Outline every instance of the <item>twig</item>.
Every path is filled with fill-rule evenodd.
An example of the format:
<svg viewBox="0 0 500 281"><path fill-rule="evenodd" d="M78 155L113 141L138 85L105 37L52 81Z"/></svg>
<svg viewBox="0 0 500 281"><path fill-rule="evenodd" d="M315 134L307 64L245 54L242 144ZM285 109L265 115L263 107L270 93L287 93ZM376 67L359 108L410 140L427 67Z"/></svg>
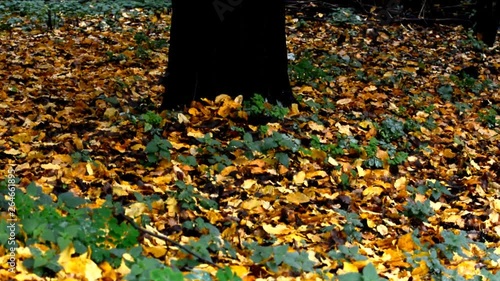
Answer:
<svg viewBox="0 0 500 281"><path fill-rule="evenodd" d="M221 269L221 267L213 262L205 258L194 252L185 246L184 246L173 240L162 234L159 234L155 233L143 228L136 223L133 219L123 214L118 214L119 218L122 218L129 222L132 226L141 232L152 236L165 241L171 244L192 255L198 259L219 269Z"/></svg>
<svg viewBox="0 0 500 281"><path fill-rule="evenodd" d="M418 18L422 18L425 17L424 12L425 14L425 10L426 0L424 0L420 11L418 17Z"/></svg>

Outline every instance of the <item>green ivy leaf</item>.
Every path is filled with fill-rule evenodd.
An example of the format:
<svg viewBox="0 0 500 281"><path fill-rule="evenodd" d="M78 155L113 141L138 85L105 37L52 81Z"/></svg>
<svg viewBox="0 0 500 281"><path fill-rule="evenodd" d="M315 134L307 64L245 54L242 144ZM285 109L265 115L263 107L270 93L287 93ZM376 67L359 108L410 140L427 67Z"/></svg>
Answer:
<svg viewBox="0 0 500 281"><path fill-rule="evenodd" d="M272 253L273 249L272 247L265 247L256 245L255 249L251 257L251 260L255 263L261 263L261 262L270 258Z"/></svg>
<svg viewBox="0 0 500 281"><path fill-rule="evenodd" d="M278 162L288 168L290 161L289 157L287 153L280 152L276 152L278 153L275 153L275 157L278 161Z"/></svg>
<svg viewBox="0 0 500 281"><path fill-rule="evenodd" d="M232 270L228 267L227 266L223 268L218 270L216 274L217 280L222 281L241 281L241 278L239 277L234 273L233 274Z"/></svg>
<svg viewBox="0 0 500 281"><path fill-rule="evenodd" d="M277 246L273 248L274 256L274 260L276 264L276 265L280 265L283 261L288 251L289 246L287 245L280 245L282 246Z"/></svg>
<svg viewBox="0 0 500 281"><path fill-rule="evenodd" d="M349 273L338 276L339 280L340 281L364 281L362 275L359 273L351 273L353 272ZM371 279L370 281L372 281Z"/></svg>
<svg viewBox="0 0 500 281"><path fill-rule="evenodd" d="M150 280L161 281L183 281L184 277L182 273L173 271L174 270L168 267L167 268L159 269L153 269L150 273Z"/></svg>
<svg viewBox="0 0 500 281"><path fill-rule="evenodd" d="M380 279L376 270L373 264L371 263L370 263L364 267L363 270L363 280L365 280L376 281Z"/></svg>
<svg viewBox="0 0 500 281"><path fill-rule="evenodd" d="M68 207L72 209L77 208L77 207L86 203L86 200L75 195L74 194L73 192L64 192L66 193L61 193L58 197L58 202L60 202Z"/></svg>

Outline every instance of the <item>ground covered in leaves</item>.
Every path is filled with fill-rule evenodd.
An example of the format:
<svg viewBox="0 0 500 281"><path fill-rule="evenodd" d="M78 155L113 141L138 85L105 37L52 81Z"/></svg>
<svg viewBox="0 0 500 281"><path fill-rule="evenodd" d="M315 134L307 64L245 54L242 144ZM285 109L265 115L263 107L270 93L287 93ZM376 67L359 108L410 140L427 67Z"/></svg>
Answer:
<svg viewBox="0 0 500 281"><path fill-rule="evenodd" d="M488 280L500 280L500 135L499 77L500 57L498 46L487 50L462 26L382 26L339 10L332 15L318 15L315 20L305 20L296 15L286 17L291 79L298 102L288 109L268 104L257 96L247 101L221 96L215 101L200 101L184 111L155 113L163 88L158 83L167 63L170 14L135 10L124 11L119 17L92 16L66 22L52 31L27 19L0 32L0 156L2 160L2 230L15 209L16 226L15 273L9 272L9 234L0 234L0 279L43 280L182 280L182 276L205 280L293 280ZM8 207L7 187L16 186L15 205ZM198 257L151 233L158 233L192 250ZM149 233L137 230L127 218L131 218ZM9 174L16 178L15 186L7 183Z"/></svg>

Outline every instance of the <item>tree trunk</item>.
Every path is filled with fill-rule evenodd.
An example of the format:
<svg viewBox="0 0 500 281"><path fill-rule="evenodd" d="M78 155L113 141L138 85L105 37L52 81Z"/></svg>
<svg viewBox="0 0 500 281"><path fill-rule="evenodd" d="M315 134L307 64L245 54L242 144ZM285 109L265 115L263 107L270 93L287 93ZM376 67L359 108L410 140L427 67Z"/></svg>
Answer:
<svg viewBox="0 0 500 281"><path fill-rule="evenodd" d="M475 31L479 39L489 46L493 46L495 42L499 23L500 19L500 10L498 0L477 0L476 5L476 13L475 17L476 21Z"/></svg>
<svg viewBox="0 0 500 281"><path fill-rule="evenodd" d="M198 100L203 97L212 99L219 94L228 94L232 96L243 94L246 99L258 92L272 102L278 100L287 106L294 100L289 83L287 68L287 55L285 29L284 0L172 0L172 19L168 66L163 83L165 87L161 109L170 109L190 104L191 100Z"/></svg>

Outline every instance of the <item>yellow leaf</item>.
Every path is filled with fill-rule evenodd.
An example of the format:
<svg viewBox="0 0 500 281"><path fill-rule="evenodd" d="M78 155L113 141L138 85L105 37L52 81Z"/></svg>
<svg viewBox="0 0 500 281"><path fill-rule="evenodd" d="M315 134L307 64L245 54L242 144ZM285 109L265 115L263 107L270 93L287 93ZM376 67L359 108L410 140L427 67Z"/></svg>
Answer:
<svg viewBox="0 0 500 281"><path fill-rule="evenodd" d="M251 187L257 183L257 181L253 179L246 179L243 183L241 187L244 189L250 189Z"/></svg>
<svg viewBox="0 0 500 281"><path fill-rule="evenodd" d="M120 196L125 196L129 195L129 191L133 191L129 185L125 184L114 184L112 188L113 194L113 195Z"/></svg>
<svg viewBox="0 0 500 281"><path fill-rule="evenodd" d="M188 124L190 122L189 120L184 114L180 113L179 113L177 117L178 118L178 122L181 124L186 123L184 124Z"/></svg>
<svg viewBox="0 0 500 281"><path fill-rule="evenodd" d="M147 207L145 203L140 202L136 202L134 203L133 203L129 206L125 208L125 215L126 215L133 218L138 217L147 211L148 208Z"/></svg>
<svg viewBox="0 0 500 281"><path fill-rule="evenodd" d="M343 125L339 123L336 123L335 126L339 129L339 133L344 134L348 136L351 136L352 134L350 130L350 126L348 125Z"/></svg>
<svg viewBox="0 0 500 281"><path fill-rule="evenodd" d="M117 109L116 109L112 107L108 107L105 111L104 113L104 117L108 118L109 119L113 119L111 118L115 116L119 114L118 113Z"/></svg>
<svg viewBox="0 0 500 281"><path fill-rule="evenodd" d="M413 240L412 234L410 233L409 233L402 236L398 239L397 244L398 248L405 252L410 252L418 248L417 247L417 246Z"/></svg>
<svg viewBox="0 0 500 281"><path fill-rule="evenodd" d="M295 192L295 193L288 194L286 197L286 200L291 203L296 204L306 203L310 201L310 198L306 195L303 193L299 192Z"/></svg>
<svg viewBox="0 0 500 281"><path fill-rule="evenodd" d="M317 177L320 178L324 178L328 176L328 175L325 171L321 170L317 171L315 171L306 173L306 178L310 179L313 178Z"/></svg>
<svg viewBox="0 0 500 281"><path fill-rule="evenodd" d="M48 170L52 169L57 170L61 168L60 166L55 164L50 163L48 164L42 164L41 167L42 168L46 170Z"/></svg>
<svg viewBox="0 0 500 281"><path fill-rule="evenodd" d="M402 178L398 178L394 183L394 187L398 190L399 190L406 187L407 183L407 181L406 177L400 177Z"/></svg>
<svg viewBox="0 0 500 281"><path fill-rule="evenodd" d="M368 92L377 90L377 87L375 85L371 85L369 86L364 88L363 90Z"/></svg>
<svg viewBox="0 0 500 281"><path fill-rule="evenodd" d="M232 272L233 272L238 276L241 278L249 274L249 270L247 266L235 265L231 265L233 266L230 266Z"/></svg>
<svg viewBox="0 0 500 281"><path fill-rule="evenodd" d="M358 267L353 264L349 262L344 262L343 271L345 273L349 273L353 272L354 273L359 272Z"/></svg>
<svg viewBox="0 0 500 281"><path fill-rule="evenodd" d="M261 207L263 204L262 200L259 200L254 198L243 202L241 205L242 208L245 209L250 210L254 209L258 207Z"/></svg>
<svg viewBox="0 0 500 281"><path fill-rule="evenodd" d="M346 98L338 100L337 101L336 103L340 105L343 105L348 104L352 102L352 99L350 98Z"/></svg>
<svg viewBox="0 0 500 281"><path fill-rule="evenodd" d="M445 158L449 158L450 159L456 157L456 155L453 151L452 153L452 150L448 148L443 151L443 155Z"/></svg>
<svg viewBox="0 0 500 281"><path fill-rule="evenodd" d="M298 107L298 104L294 103L291 106L290 112L289 115L291 116L300 114L300 111Z"/></svg>
<svg viewBox="0 0 500 281"><path fill-rule="evenodd" d="M150 254L157 258L164 256L166 254L167 248L164 246L150 246L148 247L143 247L145 252Z"/></svg>
<svg viewBox="0 0 500 281"><path fill-rule="evenodd" d="M92 168L92 164L91 163L87 163L86 166L86 168L88 175L92 176L94 173Z"/></svg>
<svg viewBox="0 0 500 281"><path fill-rule="evenodd" d="M379 224L376 228L379 233L383 236L386 236L388 233L388 229L385 225Z"/></svg>
<svg viewBox="0 0 500 281"><path fill-rule="evenodd" d="M6 150L3 152L4 154L13 155L17 155L21 154L21 151L11 148L11 149Z"/></svg>
<svg viewBox="0 0 500 281"><path fill-rule="evenodd" d="M274 227L273 226L269 224L263 223L262 228L263 226L264 231L265 231L270 234L277 235L283 235L291 233L292 231L287 225L283 224L279 224Z"/></svg>
<svg viewBox="0 0 500 281"><path fill-rule="evenodd" d="M365 170L360 166L356 166L356 169L359 177L361 178L365 176L366 174Z"/></svg>
<svg viewBox="0 0 500 281"><path fill-rule="evenodd" d="M371 186L364 189L362 194L367 197L371 197L380 195L384 190L382 187L376 186Z"/></svg>
<svg viewBox="0 0 500 281"><path fill-rule="evenodd" d="M334 166L339 166L339 164L334 158L329 156L328 159L328 163Z"/></svg>
<svg viewBox="0 0 500 281"><path fill-rule="evenodd" d="M326 152L321 150L313 149L311 151L311 158L315 160L319 160L324 161L324 160L327 156Z"/></svg>
<svg viewBox="0 0 500 281"><path fill-rule="evenodd" d="M422 276L427 275L429 270L424 260L421 260L419 263L419 267L416 268L412 270L411 275L415 277L415 276L420 277L424 277Z"/></svg>
<svg viewBox="0 0 500 281"><path fill-rule="evenodd" d="M73 275L79 279L83 279L91 281L99 280L102 276L102 272L100 268L91 260L88 253L86 253L76 257L72 257L72 254L75 252L73 246L71 245L61 252L58 262L63 267L63 271L58 274L63 274L65 273Z"/></svg>
<svg viewBox="0 0 500 281"><path fill-rule="evenodd" d="M187 135L191 137L198 138L203 138L205 134L202 132L194 129L188 128L188 130Z"/></svg>
<svg viewBox="0 0 500 281"><path fill-rule="evenodd" d="M132 146L129 148L133 151L137 151L146 149L145 148L145 146L141 144L136 144Z"/></svg>
<svg viewBox="0 0 500 281"><path fill-rule="evenodd" d="M471 162L470 162L473 167L477 170L481 170L480 166L473 160L471 158Z"/></svg>
<svg viewBox="0 0 500 281"><path fill-rule="evenodd" d="M411 67L403 67L402 70L410 73L416 73L417 68Z"/></svg>
<svg viewBox="0 0 500 281"><path fill-rule="evenodd" d="M179 205L177 199L173 197L169 197L166 201L167 209L167 213L169 217L173 217L177 214L179 213Z"/></svg>
<svg viewBox="0 0 500 281"><path fill-rule="evenodd" d="M496 212L500 213L500 201L499 199L495 199L494 201L493 199L493 207Z"/></svg>
<svg viewBox="0 0 500 281"><path fill-rule="evenodd" d="M299 185L299 186L303 184L305 180L305 177L306 175L304 171L299 171L298 173L293 176L293 182L295 185Z"/></svg>
<svg viewBox="0 0 500 281"><path fill-rule="evenodd" d="M313 90L314 89L310 86L304 86L300 88L299 92L312 92Z"/></svg>
<svg viewBox="0 0 500 281"><path fill-rule="evenodd" d="M24 132L22 133L21 133L14 135L11 137L11 141L15 142L16 143L20 143L31 142L32 138L33 137Z"/></svg>
<svg viewBox="0 0 500 281"><path fill-rule="evenodd" d="M467 260L469 261L464 261L459 264L457 268L458 273L462 276L463 276L467 279L473 278L474 276L478 276L480 273L479 268L475 267L477 266L477 261Z"/></svg>
<svg viewBox="0 0 500 281"><path fill-rule="evenodd" d="M323 131L325 129L324 125L319 124L313 121L309 121L311 122L308 122L308 127L313 131Z"/></svg>
<svg viewBox="0 0 500 281"><path fill-rule="evenodd" d="M374 221L368 218L367 219L367 226L370 228L375 228L377 225L378 224Z"/></svg>
<svg viewBox="0 0 500 281"><path fill-rule="evenodd" d="M131 269L125 264L127 264L125 261L131 262L129 261L134 261L133 257L130 254L126 253L124 255L123 253L121 264L115 271L123 276L124 276L130 273Z"/></svg>
<svg viewBox="0 0 500 281"><path fill-rule="evenodd" d="M90 258L86 258L85 269L85 275L84 275L87 281L96 281L100 279L102 277L101 270Z"/></svg>
<svg viewBox="0 0 500 281"><path fill-rule="evenodd" d="M83 148L83 143L82 139L78 138L80 137L74 136L73 138L73 142L77 150L83 150L84 146Z"/></svg>
<svg viewBox="0 0 500 281"><path fill-rule="evenodd" d="M105 280L117 280L117 275L115 271L111 265L106 261L103 262L99 264L100 269L101 268L104 281Z"/></svg>

